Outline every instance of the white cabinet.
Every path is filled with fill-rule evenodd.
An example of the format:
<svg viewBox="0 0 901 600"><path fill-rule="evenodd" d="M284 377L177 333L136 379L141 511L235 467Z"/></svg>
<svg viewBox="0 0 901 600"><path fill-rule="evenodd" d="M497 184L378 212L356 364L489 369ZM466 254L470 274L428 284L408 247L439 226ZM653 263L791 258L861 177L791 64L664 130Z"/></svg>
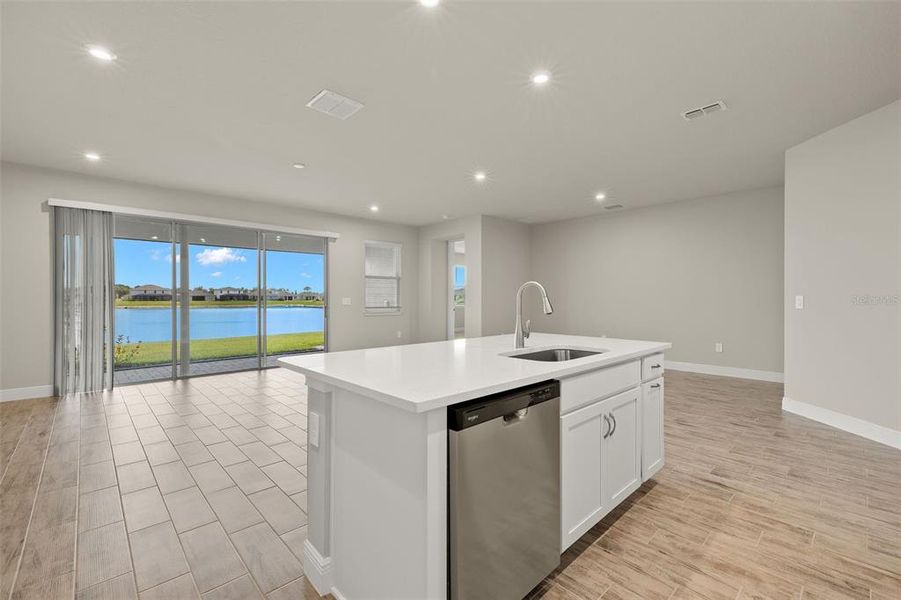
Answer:
<svg viewBox="0 0 901 600"><path fill-rule="evenodd" d="M641 390L639 386L604 400L600 400L561 417L561 501L562 549L566 549L613 508L641 485L641 414L640 410Z"/></svg>
<svg viewBox="0 0 901 600"><path fill-rule="evenodd" d="M659 471L664 466L664 380L662 377L642 384L642 447L641 462L642 480L645 481Z"/></svg>
<svg viewBox="0 0 901 600"><path fill-rule="evenodd" d="M664 361L664 353L657 353L643 358L641 362L641 377L642 381L647 381L654 378L661 377L664 373L665 368Z"/></svg>
<svg viewBox="0 0 901 600"><path fill-rule="evenodd" d="M562 552L603 517L609 509L605 506L603 484L604 463L602 459L602 445L609 426L601 401L561 417L561 494Z"/></svg>
<svg viewBox="0 0 901 600"><path fill-rule="evenodd" d="M608 415L612 425L602 447L603 471L603 485L606 505L611 509L624 500L642 484L641 460L642 452L640 400L642 391L638 388L629 391L611 398L600 403Z"/></svg>

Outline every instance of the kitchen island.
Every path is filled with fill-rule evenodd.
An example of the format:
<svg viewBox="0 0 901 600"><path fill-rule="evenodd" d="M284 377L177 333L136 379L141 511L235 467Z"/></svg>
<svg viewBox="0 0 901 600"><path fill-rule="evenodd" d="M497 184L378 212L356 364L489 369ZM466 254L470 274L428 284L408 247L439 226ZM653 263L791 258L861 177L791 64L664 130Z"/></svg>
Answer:
<svg viewBox="0 0 901 600"><path fill-rule="evenodd" d="M447 597L448 406L551 379L561 381L561 552L663 465L663 353L669 343L534 333L527 348L513 351L513 335L495 336L283 358L279 365L305 374L308 391L308 538L305 544L304 571L318 592L349 600L383 598L438 599ZM532 361L514 357L545 348L565 348L600 351L594 355L557 362ZM609 424L616 417L619 432L614 443Z"/></svg>

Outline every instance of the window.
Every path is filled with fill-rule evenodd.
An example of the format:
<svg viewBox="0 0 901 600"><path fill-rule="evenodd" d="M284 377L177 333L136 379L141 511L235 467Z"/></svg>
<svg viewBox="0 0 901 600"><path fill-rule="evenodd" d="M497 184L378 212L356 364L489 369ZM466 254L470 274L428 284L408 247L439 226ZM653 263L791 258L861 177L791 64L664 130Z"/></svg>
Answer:
<svg viewBox="0 0 901 600"><path fill-rule="evenodd" d="M401 244L386 242L365 242L364 282L364 309L367 314L394 314L400 312Z"/></svg>

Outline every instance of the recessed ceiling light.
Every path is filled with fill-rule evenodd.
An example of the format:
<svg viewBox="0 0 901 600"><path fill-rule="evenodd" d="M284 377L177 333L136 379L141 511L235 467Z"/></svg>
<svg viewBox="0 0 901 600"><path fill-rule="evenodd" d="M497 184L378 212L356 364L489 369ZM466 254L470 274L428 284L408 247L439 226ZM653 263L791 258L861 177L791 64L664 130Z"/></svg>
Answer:
<svg viewBox="0 0 901 600"><path fill-rule="evenodd" d="M202 243L206 243L206 242L205 238L200 238L200 242Z"/></svg>
<svg viewBox="0 0 901 600"><path fill-rule="evenodd" d="M95 45L87 46L87 52L96 59L106 62L111 62L116 60L117 56L107 48Z"/></svg>
<svg viewBox="0 0 901 600"><path fill-rule="evenodd" d="M443 220L447 220L449 219L449 215L445 214L441 216Z"/></svg>
<svg viewBox="0 0 901 600"><path fill-rule="evenodd" d="M487 178L487 174L483 171L479 171L474 174L474 179L478 182L482 182L486 180Z"/></svg>
<svg viewBox="0 0 901 600"><path fill-rule="evenodd" d="M298 162L291 165L296 169L304 169L306 165L303 163Z"/></svg>
<svg viewBox="0 0 901 600"><path fill-rule="evenodd" d="M376 205L371 205L370 207L370 211L374 213L379 211L379 207Z"/></svg>
<svg viewBox="0 0 901 600"><path fill-rule="evenodd" d="M159 238L158 236L154 235L150 237L152 238L150 239L154 240L158 240Z"/></svg>
<svg viewBox="0 0 901 600"><path fill-rule="evenodd" d="M419 0L419 2L422 6L430 8L436 7L440 2L440 0Z"/></svg>
<svg viewBox="0 0 901 600"><path fill-rule="evenodd" d="M550 80L550 74L545 71L540 71L532 74L531 79L532 83L536 85L542 85L547 84Z"/></svg>
<svg viewBox="0 0 901 600"><path fill-rule="evenodd" d="M602 201L606 199L606 195L604 192L600 192L595 195L595 200L600 201Z"/></svg>
<svg viewBox="0 0 901 600"><path fill-rule="evenodd" d="M84 154L84 158L90 161L95 162L99 161L101 158L99 154L95 152L87 152Z"/></svg>

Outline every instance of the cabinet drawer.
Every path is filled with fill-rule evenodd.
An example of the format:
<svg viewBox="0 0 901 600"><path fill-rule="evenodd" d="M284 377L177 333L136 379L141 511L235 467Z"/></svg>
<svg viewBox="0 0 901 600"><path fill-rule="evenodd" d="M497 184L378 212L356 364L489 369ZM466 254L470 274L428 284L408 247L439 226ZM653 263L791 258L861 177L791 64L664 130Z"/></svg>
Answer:
<svg viewBox="0 0 901 600"><path fill-rule="evenodd" d="M663 353L657 353L643 358L641 362L641 381L647 381L662 376L665 370Z"/></svg>
<svg viewBox="0 0 901 600"><path fill-rule="evenodd" d="M561 380L561 414L565 414L595 401L603 399L615 393L637 385L640 381L641 369L640 364L638 360L593 371Z"/></svg>

